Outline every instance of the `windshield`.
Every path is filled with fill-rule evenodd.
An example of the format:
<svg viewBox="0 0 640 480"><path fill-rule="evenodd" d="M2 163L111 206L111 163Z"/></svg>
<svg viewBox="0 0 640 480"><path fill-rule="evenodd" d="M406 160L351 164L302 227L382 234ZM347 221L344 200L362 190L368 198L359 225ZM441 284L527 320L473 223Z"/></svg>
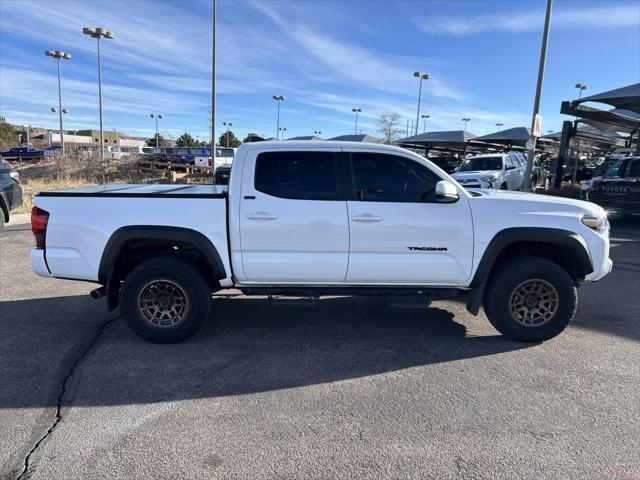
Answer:
<svg viewBox="0 0 640 480"><path fill-rule="evenodd" d="M216 152L216 156L220 157L229 158L233 158L234 156L234 150L230 148L226 148L222 149L217 149Z"/></svg>
<svg viewBox="0 0 640 480"><path fill-rule="evenodd" d="M502 157L498 156L493 157L473 157L468 159L463 162L458 171L474 171L497 170L502 170L503 166Z"/></svg>

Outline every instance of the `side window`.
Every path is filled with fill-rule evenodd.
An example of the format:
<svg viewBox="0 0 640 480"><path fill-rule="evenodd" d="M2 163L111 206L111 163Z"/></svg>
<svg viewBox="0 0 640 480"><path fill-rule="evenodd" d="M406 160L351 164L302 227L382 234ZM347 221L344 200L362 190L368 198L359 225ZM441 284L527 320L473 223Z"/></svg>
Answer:
<svg viewBox="0 0 640 480"><path fill-rule="evenodd" d="M365 201L398 202L422 202L435 201L435 185L441 179L429 169L416 161L398 156L374 153L352 153L356 195L357 199Z"/></svg>
<svg viewBox="0 0 640 480"><path fill-rule="evenodd" d="M259 154L256 160L255 176L254 181L256 190L276 197L292 199L313 200L336 200L338 195L336 161L332 152L292 152L267 152Z"/></svg>
<svg viewBox="0 0 640 480"><path fill-rule="evenodd" d="M517 166L516 165L515 166L511 158L512 157L507 157L506 156L505 161L506 168L513 167Z"/></svg>
<svg viewBox="0 0 640 480"><path fill-rule="evenodd" d="M640 159L631 160L627 168L627 172L626 177L630 177L635 178L640 177Z"/></svg>

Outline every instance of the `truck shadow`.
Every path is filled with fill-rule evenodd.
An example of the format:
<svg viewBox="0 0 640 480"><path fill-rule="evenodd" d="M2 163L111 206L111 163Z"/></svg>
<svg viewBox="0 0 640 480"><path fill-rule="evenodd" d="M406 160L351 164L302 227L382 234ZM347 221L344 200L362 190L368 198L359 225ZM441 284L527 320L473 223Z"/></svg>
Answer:
<svg viewBox="0 0 640 480"><path fill-rule="evenodd" d="M97 328L110 318L104 313L104 304L80 296L5 302L0 311L11 312L11 321L17 328L4 327L4 348L0 356L5 366L1 379L6 388L0 396L0 409L55 405L63 382L71 368L76 366L66 385L63 402L75 405L116 405L237 395L342 381L435 364L514 351L532 345L507 341L499 336L467 337L465 326L455 321L452 313L441 309L409 310L388 309L381 299L349 298L323 298L315 308L273 306L264 298L217 298L209 320L196 335L183 343L168 345L151 344L134 336L120 318L108 324L96 339Z"/></svg>

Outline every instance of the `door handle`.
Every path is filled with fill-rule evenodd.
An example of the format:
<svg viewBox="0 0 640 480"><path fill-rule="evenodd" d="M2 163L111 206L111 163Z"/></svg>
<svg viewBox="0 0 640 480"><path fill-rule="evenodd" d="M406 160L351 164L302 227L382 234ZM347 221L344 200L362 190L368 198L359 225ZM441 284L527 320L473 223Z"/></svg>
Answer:
<svg viewBox="0 0 640 480"><path fill-rule="evenodd" d="M355 222L366 223L373 223L382 221L384 219L381 217L370 214L361 214L363 215L359 215L351 217L351 220Z"/></svg>
<svg viewBox="0 0 640 480"><path fill-rule="evenodd" d="M254 220L274 220L278 219L278 216L269 214L266 212L257 212L253 213L247 214L247 219Z"/></svg>

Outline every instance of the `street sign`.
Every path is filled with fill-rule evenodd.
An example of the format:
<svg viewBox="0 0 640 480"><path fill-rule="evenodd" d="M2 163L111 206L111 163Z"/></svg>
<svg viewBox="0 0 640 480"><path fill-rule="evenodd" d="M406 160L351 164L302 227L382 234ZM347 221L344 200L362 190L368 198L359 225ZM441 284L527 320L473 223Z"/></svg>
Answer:
<svg viewBox="0 0 640 480"><path fill-rule="evenodd" d="M535 144L533 139L529 139L528 141L527 139L526 146L525 144L527 150L533 150L535 145Z"/></svg>
<svg viewBox="0 0 640 480"><path fill-rule="evenodd" d="M532 134L535 137L539 137L541 136L542 128L542 116L538 114L535 115L534 124L534 128Z"/></svg>

